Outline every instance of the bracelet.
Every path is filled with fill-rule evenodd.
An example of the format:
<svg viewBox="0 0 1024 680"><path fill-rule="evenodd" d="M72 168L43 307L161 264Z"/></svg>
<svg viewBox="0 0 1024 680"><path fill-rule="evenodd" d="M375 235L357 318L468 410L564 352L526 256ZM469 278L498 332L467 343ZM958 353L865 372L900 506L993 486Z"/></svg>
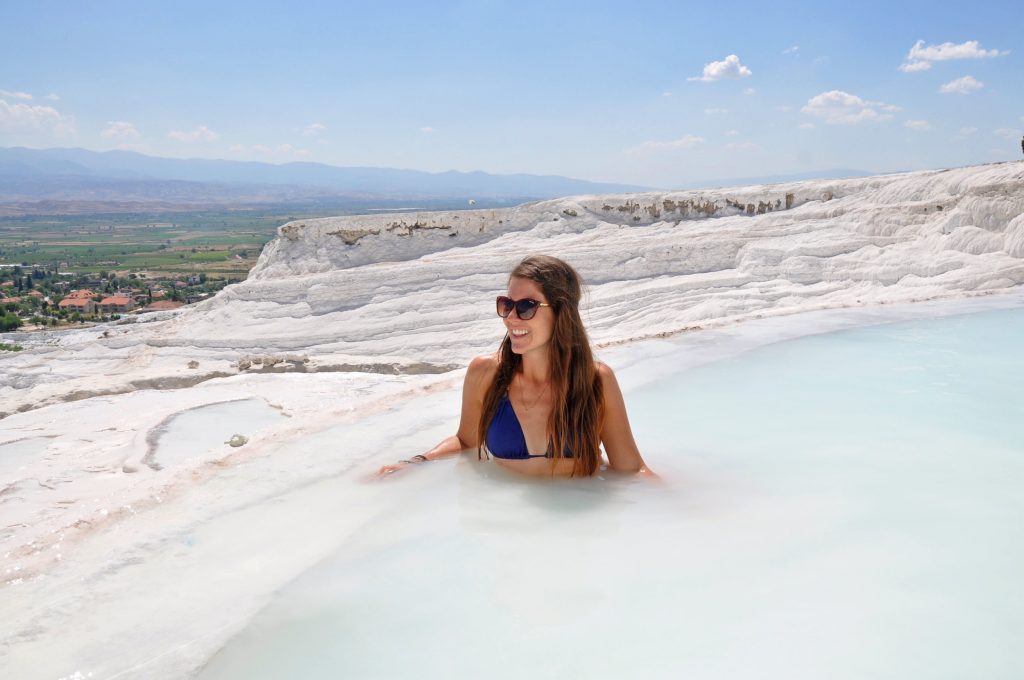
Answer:
<svg viewBox="0 0 1024 680"><path fill-rule="evenodd" d="M421 454L417 454L410 459L404 459L399 461L400 463L409 464L418 464L422 462L426 462L429 460L426 456Z"/></svg>

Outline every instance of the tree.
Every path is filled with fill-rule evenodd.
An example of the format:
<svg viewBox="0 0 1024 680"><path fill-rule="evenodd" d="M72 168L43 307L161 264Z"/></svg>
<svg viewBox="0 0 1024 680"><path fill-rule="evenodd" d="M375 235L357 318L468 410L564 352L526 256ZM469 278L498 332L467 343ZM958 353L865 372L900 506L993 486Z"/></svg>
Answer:
<svg viewBox="0 0 1024 680"><path fill-rule="evenodd" d="M6 313L2 316L0 316L0 331L5 332L14 330L20 327L23 322L16 314Z"/></svg>

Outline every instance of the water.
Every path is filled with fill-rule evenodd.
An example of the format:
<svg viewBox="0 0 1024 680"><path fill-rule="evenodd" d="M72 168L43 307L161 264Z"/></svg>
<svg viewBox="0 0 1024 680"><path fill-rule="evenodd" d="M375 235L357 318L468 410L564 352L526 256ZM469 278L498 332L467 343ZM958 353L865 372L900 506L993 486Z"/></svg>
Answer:
<svg viewBox="0 0 1024 680"><path fill-rule="evenodd" d="M45 450L49 442L47 437L30 437L13 441L0 445L0 483L8 482L15 477L24 466L39 457Z"/></svg>
<svg viewBox="0 0 1024 680"><path fill-rule="evenodd" d="M159 468L178 465L216 447L221 447L235 434L241 434L247 438L283 417L281 413L261 399L243 399L202 406L189 410L175 416L162 426L154 448L147 458L147 464Z"/></svg>
<svg viewBox="0 0 1024 680"><path fill-rule="evenodd" d="M611 475L584 481L525 481L471 460L434 462L378 484L393 501L376 507L339 550L284 588L200 673L201 678L453 677L854 678L1019 678L1024 672L1018 641L1024 638L1024 496L1024 362L1020 355L1024 310L1016 309L870 327L785 342L681 373L666 358L663 379L627 395L635 433L648 463L666 478L663 484Z"/></svg>

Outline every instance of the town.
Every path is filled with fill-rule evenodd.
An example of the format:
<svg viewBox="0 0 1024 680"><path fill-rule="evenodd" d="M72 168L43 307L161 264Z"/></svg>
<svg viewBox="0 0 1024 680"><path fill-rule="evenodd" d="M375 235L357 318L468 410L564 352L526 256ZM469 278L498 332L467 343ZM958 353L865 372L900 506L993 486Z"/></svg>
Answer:
<svg viewBox="0 0 1024 680"><path fill-rule="evenodd" d="M97 274L81 274L49 270L39 265L17 265L0 265L0 331L37 330L95 323L120 319L122 315L171 310L206 299L228 284L241 279L235 278L208 278L205 272L175 275L101 271Z"/></svg>

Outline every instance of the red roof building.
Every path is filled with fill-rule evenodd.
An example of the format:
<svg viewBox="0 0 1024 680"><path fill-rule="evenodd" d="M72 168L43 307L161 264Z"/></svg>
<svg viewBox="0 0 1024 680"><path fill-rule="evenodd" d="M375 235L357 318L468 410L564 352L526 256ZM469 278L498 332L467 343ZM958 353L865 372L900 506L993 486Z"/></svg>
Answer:
<svg viewBox="0 0 1024 680"><path fill-rule="evenodd" d="M95 302L90 298L78 298L66 297L58 303L58 308L68 311L90 314L95 313Z"/></svg>
<svg viewBox="0 0 1024 680"><path fill-rule="evenodd" d="M131 298L124 296L111 296L105 298L98 303L98 308L100 312L105 314L116 313L122 313L130 311L135 308L135 303Z"/></svg>

